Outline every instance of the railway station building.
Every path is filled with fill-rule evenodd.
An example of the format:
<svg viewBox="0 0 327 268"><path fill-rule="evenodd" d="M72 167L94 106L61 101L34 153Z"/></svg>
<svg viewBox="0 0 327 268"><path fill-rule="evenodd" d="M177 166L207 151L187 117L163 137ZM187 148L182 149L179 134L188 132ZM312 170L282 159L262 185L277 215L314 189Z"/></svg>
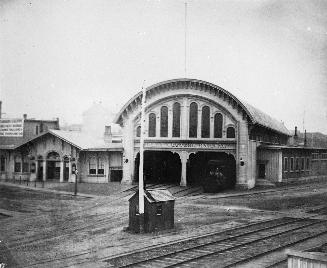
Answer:
<svg viewBox="0 0 327 268"><path fill-rule="evenodd" d="M30 180L50 180L74 182L76 178L72 171L76 167L79 171L79 181L84 182L99 182L120 181L124 183L133 183L138 181L138 172L141 131L145 137L144 146L145 153L144 174L146 183L179 184L183 186L201 185L209 161L218 161L236 188L249 189L264 180L274 183L281 183L304 178L327 177L327 148L313 148L296 141L284 124L241 100L223 88L205 81L190 79L175 79L154 84L146 89L145 128L141 130L141 112L142 91L135 95L118 112L113 123L108 122L108 126L96 135L90 133L53 129L26 140L5 152L9 164L1 176L11 179L23 176ZM28 165L22 160L20 165L16 163L17 159L28 159ZM18 166L26 167L19 170Z"/></svg>

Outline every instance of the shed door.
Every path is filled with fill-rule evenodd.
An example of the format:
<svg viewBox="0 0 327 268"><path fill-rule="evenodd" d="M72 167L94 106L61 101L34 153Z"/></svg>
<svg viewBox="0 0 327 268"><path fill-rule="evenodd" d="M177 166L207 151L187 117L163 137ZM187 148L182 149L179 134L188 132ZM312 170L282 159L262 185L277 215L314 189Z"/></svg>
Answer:
<svg viewBox="0 0 327 268"><path fill-rule="evenodd" d="M259 175L258 173L259 177L260 178L265 178L265 164L259 164Z"/></svg>

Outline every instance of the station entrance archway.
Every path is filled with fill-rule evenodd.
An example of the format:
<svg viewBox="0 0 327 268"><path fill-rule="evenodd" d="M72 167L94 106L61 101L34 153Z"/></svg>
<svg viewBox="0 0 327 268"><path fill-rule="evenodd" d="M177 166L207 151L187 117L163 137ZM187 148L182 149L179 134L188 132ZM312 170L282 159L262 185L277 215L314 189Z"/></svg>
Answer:
<svg viewBox="0 0 327 268"><path fill-rule="evenodd" d="M179 155L177 153L173 153L169 151L144 151L144 175L146 183L155 183L176 184L180 184L181 172L181 163ZM138 181L139 177L139 167L140 155L138 152L135 162L135 177L134 181Z"/></svg>
<svg viewBox="0 0 327 268"><path fill-rule="evenodd" d="M187 170L187 184L192 186L198 186L202 184L203 180L207 174L206 174L208 166L209 160L217 160L221 165L221 172L227 177L231 187L234 187L236 182L236 162L233 155L222 152L198 152L195 154L191 154L189 158Z"/></svg>

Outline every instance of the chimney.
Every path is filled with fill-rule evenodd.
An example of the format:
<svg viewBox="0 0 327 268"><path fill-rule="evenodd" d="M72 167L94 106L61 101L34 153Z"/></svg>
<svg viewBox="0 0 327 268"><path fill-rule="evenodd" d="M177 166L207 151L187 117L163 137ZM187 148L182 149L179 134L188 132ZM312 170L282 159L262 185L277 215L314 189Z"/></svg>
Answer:
<svg viewBox="0 0 327 268"><path fill-rule="evenodd" d="M307 146L307 134L305 129L304 136L304 146Z"/></svg>
<svg viewBox="0 0 327 268"><path fill-rule="evenodd" d="M25 120L27 119L27 114L23 114L24 121Z"/></svg>
<svg viewBox="0 0 327 268"><path fill-rule="evenodd" d="M56 120L56 129L59 130L60 128L59 121L59 117L57 117Z"/></svg>
<svg viewBox="0 0 327 268"><path fill-rule="evenodd" d="M111 126L105 126L104 138L105 144L109 144L112 143L112 139Z"/></svg>
<svg viewBox="0 0 327 268"><path fill-rule="evenodd" d="M296 139L298 135L297 134L297 126L295 126L294 138L295 137Z"/></svg>

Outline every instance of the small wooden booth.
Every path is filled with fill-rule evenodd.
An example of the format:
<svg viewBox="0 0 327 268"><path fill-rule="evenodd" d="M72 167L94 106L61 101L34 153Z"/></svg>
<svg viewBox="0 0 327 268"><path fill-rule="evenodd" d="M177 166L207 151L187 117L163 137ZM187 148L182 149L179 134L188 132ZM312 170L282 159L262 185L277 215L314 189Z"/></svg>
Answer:
<svg viewBox="0 0 327 268"><path fill-rule="evenodd" d="M174 228L174 207L175 199L171 193L167 190L144 190L144 228L141 228L146 232L150 232ZM140 233L140 224L143 220L140 220L139 207L139 201L138 197L139 193L138 190L129 200L129 225L128 229L133 232Z"/></svg>

